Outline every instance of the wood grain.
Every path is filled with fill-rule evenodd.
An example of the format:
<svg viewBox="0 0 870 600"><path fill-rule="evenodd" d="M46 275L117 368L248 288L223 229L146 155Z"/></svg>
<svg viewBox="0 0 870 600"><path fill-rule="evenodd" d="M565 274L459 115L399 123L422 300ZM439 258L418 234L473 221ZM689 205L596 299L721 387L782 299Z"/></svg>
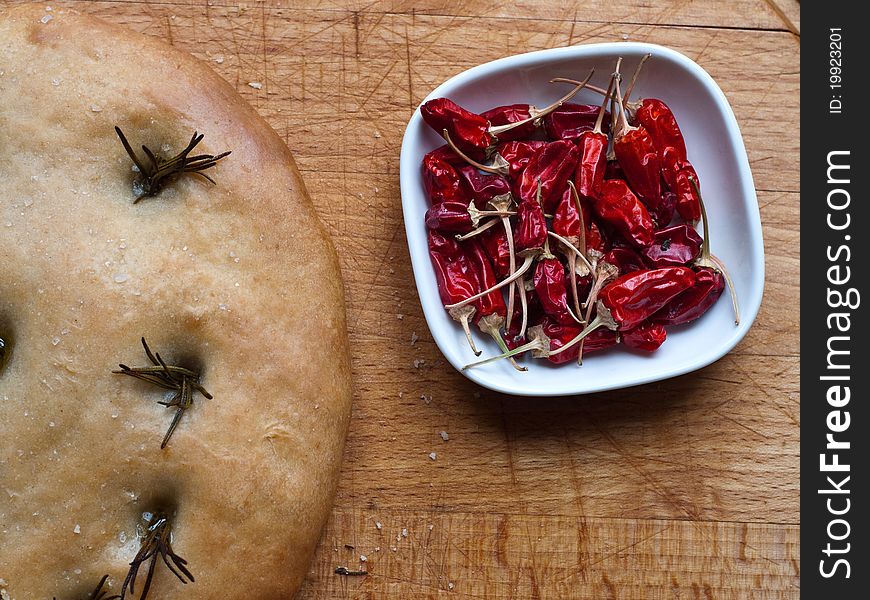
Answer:
<svg viewBox="0 0 870 600"><path fill-rule="evenodd" d="M157 2L124 1L51 3L57 10L68 5L168 40L208 61L258 109L293 149L317 208L339 249L346 283L356 391L354 415L335 509L300 597L309 600L340 598L717 598L797 599L799 592L799 133L799 39L764 0L561 3L527 0L506 5L448 0L420 2L178 0ZM419 101L442 80L475 64L517 52L571 44L627 39L665 44L687 54L711 73L729 98L743 133L757 187L765 240L767 282L761 312L746 338L727 357L700 371L665 382L587 397L530 401L482 391L450 368L431 340L418 302L406 249L398 185L398 151L406 121ZM799 28L799 3L777 0L781 11ZM369 570L369 576L353 578L333 574L338 565Z"/></svg>

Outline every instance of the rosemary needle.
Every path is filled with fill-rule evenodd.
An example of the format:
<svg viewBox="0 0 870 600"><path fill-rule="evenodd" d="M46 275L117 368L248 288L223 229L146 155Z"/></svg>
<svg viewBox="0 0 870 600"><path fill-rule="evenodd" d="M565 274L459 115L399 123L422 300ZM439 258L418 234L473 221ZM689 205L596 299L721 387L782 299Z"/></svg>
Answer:
<svg viewBox="0 0 870 600"><path fill-rule="evenodd" d="M199 382L199 375L193 371L181 367L167 365L158 353L152 353L143 336L141 340L146 354L152 365L147 367L130 367L123 364L119 365L120 369L112 373L127 375L152 384L164 389L176 391L169 401L161 401L157 403L167 407L177 407L175 414L168 430L161 443L161 449L166 447L184 412L193 405L193 392L197 391L209 400L214 398Z"/></svg>

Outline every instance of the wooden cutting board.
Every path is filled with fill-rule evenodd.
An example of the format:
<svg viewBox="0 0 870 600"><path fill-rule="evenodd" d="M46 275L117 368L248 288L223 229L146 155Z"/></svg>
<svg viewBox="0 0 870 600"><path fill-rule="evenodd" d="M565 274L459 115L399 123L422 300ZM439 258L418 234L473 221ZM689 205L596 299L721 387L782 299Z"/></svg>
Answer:
<svg viewBox="0 0 870 600"><path fill-rule="evenodd" d="M74 7L167 40L207 61L256 107L292 148L321 216L338 246L346 282L356 392L353 418L336 505L300 597L309 600L352 598L562 599L645 598L797 598L799 594L799 228L799 4L793 0L566 2L531 0L509 3L444 0L367 2L352 0L177 0L155 1L51 2L52 7ZM403 231L398 178L400 144L406 122L421 99L446 78L476 64L518 52L582 43L623 40L646 41L670 46L693 58L712 74L730 100L744 135L757 188L765 239L767 276L764 302L754 327L734 351L706 369L665 382L586 397L546 400L515 399L477 388L448 365L431 340L416 295ZM334 574L336 566L368 570L367 576L349 577Z"/></svg>

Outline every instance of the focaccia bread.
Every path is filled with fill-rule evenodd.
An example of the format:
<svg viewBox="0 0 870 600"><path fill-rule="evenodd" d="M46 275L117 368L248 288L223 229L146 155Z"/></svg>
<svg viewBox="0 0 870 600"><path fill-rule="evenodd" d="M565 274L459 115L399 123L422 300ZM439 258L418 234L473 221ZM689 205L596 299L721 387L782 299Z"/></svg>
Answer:
<svg viewBox="0 0 870 600"><path fill-rule="evenodd" d="M157 556L149 599L236 599L263 600L291 598L303 579L333 499L350 410L351 389L342 283L334 248L316 216L289 151L280 138L229 85L204 64L158 40L57 7L27 6L0 9L0 331L9 360L0 369L0 592L15 600L87 598L105 574L105 596L118 594L157 514L164 515L172 529L162 529L175 557L183 558L195 581L183 584ZM137 174L113 127L119 126L141 158L143 143L164 159L184 150L195 130L205 136L192 154L232 153L205 172L215 183L191 173L171 178L157 194L134 203ZM214 398L195 390L164 450L160 447L178 408L161 406L181 392L117 373L119 362L134 368L150 366L140 338L169 365L187 368L191 379ZM126 589L126 598L140 598L151 561L141 563L134 593Z"/></svg>

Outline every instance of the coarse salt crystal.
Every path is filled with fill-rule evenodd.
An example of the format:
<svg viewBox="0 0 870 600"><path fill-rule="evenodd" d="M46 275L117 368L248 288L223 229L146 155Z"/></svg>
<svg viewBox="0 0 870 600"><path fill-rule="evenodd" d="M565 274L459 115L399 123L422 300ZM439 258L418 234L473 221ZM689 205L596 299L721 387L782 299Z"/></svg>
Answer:
<svg viewBox="0 0 870 600"><path fill-rule="evenodd" d="M381 522L377 522L375 523L376 529L381 530L382 528L382 524Z"/></svg>
<svg viewBox="0 0 870 600"><path fill-rule="evenodd" d="M456 585L452 582L448 582L448 590L453 590L455 586Z"/></svg>
<svg viewBox="0 0 870 600"><path fill-rule="evenodd" d="M416 343L419 339L419 336L415 333L417 332L412 332L411 339L411 344L412 346L416 344Z"/></svg>
<svg viewBox="0 0 870 600"><path fill-rule="evenodd" d="M428 456L431 460L435 461L437 458L437 453L435 452L430 452Z"/></svg>
<svg viewBox="0 0 870 600"><path fill-rule="evenodd" d="M406 538L407 536L408 538L408 530L407 528L403 528L401 532L401 536Z"/></svg>
<svg viewBox="0 0 870 600"><path fill-rule="evenodd" d="M367 556L365 555L360 555L359 560L362 562L367 562Z"/></svg>
<svg viewBox="0 0 870 600"><path fill-rule="evenodd" d="M41 23L46 24L50 22L53 18L53 16L51 15L44 15L40 20Z"/></svg>
<svg viewBox="0 0 870 600"><path fill-rule="evenodd" d="M222 55L218 55L212 60L218 64L222 64L224 61L225 60L223 56Z"/></svg>
<svg viewBox="0 0 870 600"><path fill-rule="evenodd" d="M80 534L81 532L81 528L79 524L76 524L73 530L74 533L76 534Z"/></svg>
<svg viewBox="0 0 870 600"><path fill-rule="evenodd" d="M98 113L102 111L102 109L99 105L93 104L91 104L90 107L89 107L92 112Z"/></svg>
<svg viewBox="0 0 870 600"><path fill-rule="evenodd" d="M113 278L113 282L120 284L125 282L128 281L129 277L127 274L116 274Z"/></svg>
<svg viewBox="0 0 870 600"><path fill-rule="evenodd" d="M249 82L248 85L250 87L258 90L263 88L262 83L258 82Z"/></svg>
<svg viewBox="0 0 870 600"><path fill-rule="evenodd" d="M441 431L439 434L443 441L447 441L449 440L449 436L448 432L444 431Z"/></svg>

